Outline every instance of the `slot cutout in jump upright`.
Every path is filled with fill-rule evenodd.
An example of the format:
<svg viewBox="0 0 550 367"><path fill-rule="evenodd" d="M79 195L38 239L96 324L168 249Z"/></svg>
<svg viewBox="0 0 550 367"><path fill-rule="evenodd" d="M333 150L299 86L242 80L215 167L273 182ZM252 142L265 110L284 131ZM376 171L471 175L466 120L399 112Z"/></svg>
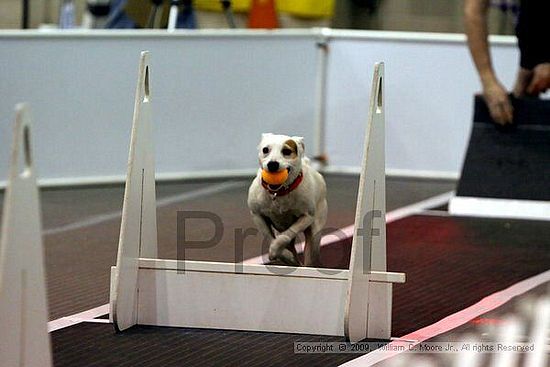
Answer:
<svg viewBox="0 0 550 367"><path fill-rule="evenodd" d="M383 63L375 64L369 116L366 131L350 264L350 270L324 269L298 267L289 273L288 268L275 265L261 265L239 264L240 271L236 272L236 264L185 260L157 259L157 234L154 169L154 152L152 142L150 100L150 64L148 52L142 52L140 62L120 236L117 263L111 272L111 317L116 329L122 331L136 324L179 327L189 327L346 336L351 342L370 338L389 339L391 331L392 284L405 282L405 274L386 272L384 131L383 79L384 69Z"/></svg>

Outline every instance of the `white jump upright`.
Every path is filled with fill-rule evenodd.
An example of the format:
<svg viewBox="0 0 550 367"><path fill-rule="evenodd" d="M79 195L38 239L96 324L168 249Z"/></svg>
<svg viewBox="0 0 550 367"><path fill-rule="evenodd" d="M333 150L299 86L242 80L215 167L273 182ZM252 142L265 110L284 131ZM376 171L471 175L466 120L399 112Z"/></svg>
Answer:
<svg viewBox="0 0 550 367"><path fill-rule="evenodd" d="M0 247L0 366L5 367L47 367L52 365L49 336L47 330L48 315L45 285L45 274L38 192L31 153L30 128L30 120L28 108L25 104L18 104L16 108L16 117L8 183L5 196Z"/></svg>
<svg viewBox="0 0 550 367"><path fill-rule="evenodd" d="M351 340L361 340L368 337L372 338L389 339L391 335L392 289L392 282L372 282L372 271L383 273L387 270L386 260L385 185L385 136L384 83L384 63L377 63L375 67L371 91L368 122L365 134L362 169L359 183L355 223L350 262L350 274L346 312L346 325L345 329L347 338Z"/></svg>
<svg viewBox="0 0 550 367"><path fill-rule="evenodd" d="M137 323L138 319L137 307L138 303L138 260L143 257L150 258L157 258L157 235L154 150L153 146L151 121L150 78L149 52L142 52L140 58L138 81L136 90L133 122L128 163L128 172L126 180L120 236L115 274L114 291L111 312L114 324L119 330L123 330Z"/></svg>
<svg viewBox="0 0 550 367"><path fill-rule="evenodd" d="M136 98L125 196L117 265L112 270L111 298L112 320L117 330L123 330L136 324L181 327L192 327L347 336L352 342L368 338L389 338L391 326L391 284L405 282L405 274L386 272L385 227L384 145L383 64L377 64L375 68L371 106L365 142L364 161L360 185L350 270L239 264L181 260L156 259L156 220L154 170L148 84L149 68L147 53L142 53Z"/></svg>

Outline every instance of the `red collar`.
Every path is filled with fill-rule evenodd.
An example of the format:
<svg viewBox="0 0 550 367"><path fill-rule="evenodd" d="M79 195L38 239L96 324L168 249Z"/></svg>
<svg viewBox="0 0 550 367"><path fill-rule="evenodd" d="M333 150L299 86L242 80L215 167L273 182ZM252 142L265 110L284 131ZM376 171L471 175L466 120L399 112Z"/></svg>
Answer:
<svg viewBox="0 0 550 367"><path fill-rule="evenodd" d="M282 185L276 190L272 190L269 186L269 184L262 179L261 181L262 187L268 191L273 196L274 200L276 197L283 196L287 195L299 186L303 179L303 174L301 171L300 173L294 181L287 187L282 186Z"/></svg>

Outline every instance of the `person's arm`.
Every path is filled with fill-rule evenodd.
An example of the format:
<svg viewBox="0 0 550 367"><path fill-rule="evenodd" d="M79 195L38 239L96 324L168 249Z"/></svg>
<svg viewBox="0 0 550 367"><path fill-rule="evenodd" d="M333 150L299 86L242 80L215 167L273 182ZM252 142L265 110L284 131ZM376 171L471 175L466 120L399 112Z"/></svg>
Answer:
<svg viewBox="0 0 550 367"><path fill-rule="evenodd" d="M484 97L486 101L492 117L497 123L504 124L511 123L513 116L513 109L506 89L502 86L495 73L492 64L488 41L488 31L487 20L489 0L465 0L464 13L464 20L469 49L480 78L482 84Z"/></svg>

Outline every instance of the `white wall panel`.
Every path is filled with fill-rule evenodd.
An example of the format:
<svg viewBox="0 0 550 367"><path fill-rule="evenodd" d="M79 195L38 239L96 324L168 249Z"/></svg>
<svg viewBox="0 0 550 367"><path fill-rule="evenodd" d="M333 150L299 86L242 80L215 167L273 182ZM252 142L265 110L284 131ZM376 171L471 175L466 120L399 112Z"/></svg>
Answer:
<svg viewBox="0 0 550 367"><path fill-rule="evenodd" d="M379 32L345 32L335 32L330 45L330 55L328 83L327 130L327 148L331 164L338 167L354 168L359 166L363 133L367 116L372 65L378 61L384 61L386 70L386 167L389 172L417 175L456 176L460 170L470 130L473 112L473 95L481 89L463 35L446 35ZM513 37L499 37L493 47L493 53L496 69L506 86L511 87L517 70L517 52Z"/></svg>
<svg viewBox="0 0 550 367"><path fill-rule="evenodd" d="M257 166L256 146L262 132L285 132L306 136L306 143L311 146L315 119L316 47L314 34L268 36L260 32L255 35L211 36L206 33L191 36L184 33L168 35L164 32L101 34L97 35L28 33L25 37L21 32L0 32L0 181L6 177L9 138L14 105L22 101L29 101L34 118L35 145L39 178L50 180L92 181L113 176L123 177L126 167L140 50L151 50L153 114L158 172L164 175L210 171L251 169Z"/></svg>

